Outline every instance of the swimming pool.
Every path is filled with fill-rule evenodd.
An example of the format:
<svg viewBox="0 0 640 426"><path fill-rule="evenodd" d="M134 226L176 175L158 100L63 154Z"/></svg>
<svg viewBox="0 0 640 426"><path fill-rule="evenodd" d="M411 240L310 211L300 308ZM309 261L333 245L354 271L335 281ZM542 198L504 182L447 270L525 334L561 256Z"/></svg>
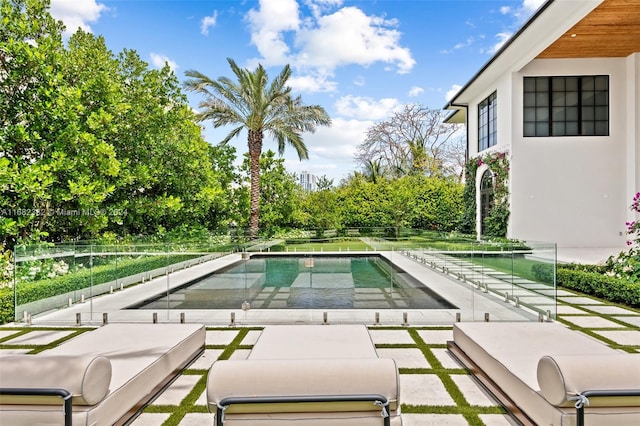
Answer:
<svg viewBox="0 0 640 426"><path fill-rule="evenodd" d="M254 254L249 259L240 261L228 267L213 272L177 288L172 291L133 305L128 309L239 309L246 301L245 308L260 309L457 309L455 306L380 255L354 255L344 256L330 255Z"/></svg>

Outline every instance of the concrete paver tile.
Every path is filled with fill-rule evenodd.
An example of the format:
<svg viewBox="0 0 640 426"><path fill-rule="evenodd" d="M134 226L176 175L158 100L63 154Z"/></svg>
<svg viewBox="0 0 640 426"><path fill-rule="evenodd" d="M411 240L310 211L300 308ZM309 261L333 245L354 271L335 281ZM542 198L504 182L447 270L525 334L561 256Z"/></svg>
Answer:
<svg viewBox="0 0 640 426"><path fill-rule="evenodd" d="M453 330L418 330L418 333L423 340L428 344L446 344L446 342L453 339Z"/></svg>
<svg viewBox="0 0 640 426"><path fill-rule="evenodd" d="M616 315L640 315L638 312L627 309L621 307L608 305L601 306L593 306L588 308L593 311L601 314Z"/></svg>
<svg viewBox="0 0 640 426"><path fill-rule="evenodd" d="M584 297L578 296L566 297L562 296L564 297L558 297L558 300L567 303L575 304L580 305L601 305L604 303L600 301L589 297Z"/></svg>
<svg viewBox="0 0 640 426"><path fill-rule="evenodd" d="M616 316L615 318L628 324L638 327L640 327L640 315L636 316Z"/></svg>
<svg viewBox="0 0 640 426"><path fill-rule="evenodd" d="M245 345L254 345L259 337L262 331L258 330L250 330L240 344Z"/></svg>
<svg viewBox="0 0 640 426"><path fill-rule="evenodd" d="M556 309L556 311L558 315L579 314L586 314L587 312L581 309L571 306L567 305L559 304Z"/></svg>
<svg viewBox="0 0 640 426"><path fill-rule="evenodd" d="M240 349L234 351L231 356L230 359L237 360L247 359L247 358L252 350L244 349Z"/></svg>
<svg viewBox="0 0 640 426"><path fill-rule="evenodd" d="M468 375L450 375L451 378L456 384L466 399L471 405L487 407L499 405L494 399L487 394L485 390Z"/></svg>
<svg viewBox="0 0 640 426"><path fill-rule="evenodd" d="M204 369L208 370L213 362L217 360L220 355L224 351L221 349L205 349L203 355L198 358L195 362L188 367L190 369Z"/></svg>
<svg viewBox="0 0 640 426"><path fill-rule="evenodd" d="M0 339L2 339L12 335L16 334L20 332L19 330L0 330Z"/></svg>
<svg viewBox="0 0 640 426"><path fill-rule="evenodd" d="M440 362L443 368L448 369L456 369L463 368L453 357L447 349L433 348L431 350L434 355Z"/></svg>
<svg viewBox="0 0 640 426"><path fill-rule="evenodd" d="M422 351L416 348L377 348L377 353L380 358L391 358L395 360L398 368L431 368Z"/></svg>
<svg viewBox="0 0 640 426"><path fill-rule="evenodd" d="M206 387L195 402L194 405L199 406L206 406L207 404L207 396Z"/></svg>
<svg viewBox="0 0 640 426"><path fill-rule="evenodd" d="M610 331L604 330L600 331L594 331L594 333L598 334L615 342L621 345L640 346L640 331L632 330L612 330Z"/></svg>
<svg viewBox="0 0 640 426"><path fill-rule="evenodd" d="M468 423L462 415L454 414L402 414L403 422L403 426L422 426L426 425L447 426L468 426Z"/></svg>
<svg viewBox="0 0 640 426"><path fill-rule="evenodd" d="M412 339L407 330L383 330L369 329L369 332L374 343L375 344L415 344L415 341Z"/></svg>
<svg viewBox="0 0 640 426"><path fill-rule="evenodd" d="M563 317L564 320L583 328L624 328L624 326L612 321L602 317L593 315L587 315L583 316L569 316Z"/></svg>
<svg viewBox="0 0 640 426"><path fill-rule="evenodd" d="M400 384L402 399L403 403L411 405L434 405L455 406L455 403L446 390L443 384L436 374L401 374L400 379Z"/></svg>
<svg viewBox="0 0 640 426"><path fill-rule="evenodd" d="M131 424L131 426L160 426L170 417L170 413L143 413L135 419Z"/></svg>
<svg viewBox="0 0 640 426"><path fill-rule="evenodd" d="M196 383L200 380L201 376L199 375L181 375L155 400L153 401L153 405L180 405L181 401L191 392Z"/></svg>
<svg viewBox="0 0 640 426"><path fill-rule="evenodd" d="M508 415L492 414L480 414L479 416L485 425L486 426L518 426L518 423Z"/></svg>
<svg viewBox="0 0 640 426"><path fill-rule="evenodd" d="M25 354L31 351L31 349L1 349L0 352L0 356L5 355Z"/></svg>
<svg viewBox="0 0 640 426"><path fill-rule="evenodd" d="M74 331L41 331L35 330L2 343L6 345L47 345L57 340L71 335Z"/></svg>
<svg viewBox="0 0 640 426"><path fill-rule="evenodd" d="M179 426L211 426L213 423L214 414L210 413L187 413L181 421L180 420Z"/></svg>
<svg viewBox="0 0 640 426"><path fill-rule="evenodd" d="M207 330L206 335L206 345L227 345L231 343L236 336L237 338L238 331L236 330L223 331L219 330Z"/></svg>

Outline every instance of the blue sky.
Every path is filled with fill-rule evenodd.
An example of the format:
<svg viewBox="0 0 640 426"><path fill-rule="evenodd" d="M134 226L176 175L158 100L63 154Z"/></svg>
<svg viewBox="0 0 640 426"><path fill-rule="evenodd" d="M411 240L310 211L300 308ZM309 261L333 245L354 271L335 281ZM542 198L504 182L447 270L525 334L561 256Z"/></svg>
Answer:
<svg viewBox="0 0 640 426"><path fill-rule="evenodd" d="M431 108L439 108L486 63L501 46L545 0L176 0L51 0L51 14L66 24L69 35L79 27L105 38L107 45L115 54L125 48L134 50L153 67L161 67L166 61L182 81L186 70L195 69L211 77L233 76L225 58L233 58L240 66L252 68L261 62L273 77L288 63L293 69L290 85L306 104L318 104L324 107L332 118L333 125L304 136L311 158L300 163L292 149L284 155L288 170L297 173L304 171L333 178L336 184L356 169L353 158L356 146L363 141L368 128L408 103L420 103ZM224 129L214 129L205 123L205 138L214 145L226 134ZM246 151L246 134L231 142L238 148L238 156ZM200 99L197 94L189 94L190 103L196 109ZM266 139L264 149L277 149L272 141Z"/></svg>

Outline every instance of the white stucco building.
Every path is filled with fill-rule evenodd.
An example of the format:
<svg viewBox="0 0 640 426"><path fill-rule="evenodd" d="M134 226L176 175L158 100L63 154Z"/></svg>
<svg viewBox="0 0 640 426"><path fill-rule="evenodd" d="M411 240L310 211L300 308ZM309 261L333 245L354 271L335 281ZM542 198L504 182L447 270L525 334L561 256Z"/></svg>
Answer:
<svg viewBox="0 0 640 426"><path fill-rule="evenodd" d="M446 107L452 111L447 121L465 123L467 127L467 150L469 158L480 158L492 152L506 153L510 163L508 236L515 239L554 242L560 247L624 247L627 239L625 222L637 219L629 207L636 192L640 190L640 0L548 0L534 15L452 99ZM487 167L479 167L476 178L477 232L482 233L482 212L487 210L486 183L484 193L481 188L482 177Z"/></svg>

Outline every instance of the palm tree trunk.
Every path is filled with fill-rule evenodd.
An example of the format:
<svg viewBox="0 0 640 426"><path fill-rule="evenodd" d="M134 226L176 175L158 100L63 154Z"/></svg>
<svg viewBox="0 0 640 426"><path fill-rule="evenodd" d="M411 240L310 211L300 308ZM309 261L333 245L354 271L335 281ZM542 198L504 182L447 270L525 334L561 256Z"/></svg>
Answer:
<svg viewBox="0 0 640 426"><path fill-rule="evenodd" d="M250 160L250 219L249 224L250 238L255 240L258 236L259 230L259 213L260 191L260 159L262 147L262 142L263 136L261 131L257 131L249 130L248 135L248 144Z"/></svg>

